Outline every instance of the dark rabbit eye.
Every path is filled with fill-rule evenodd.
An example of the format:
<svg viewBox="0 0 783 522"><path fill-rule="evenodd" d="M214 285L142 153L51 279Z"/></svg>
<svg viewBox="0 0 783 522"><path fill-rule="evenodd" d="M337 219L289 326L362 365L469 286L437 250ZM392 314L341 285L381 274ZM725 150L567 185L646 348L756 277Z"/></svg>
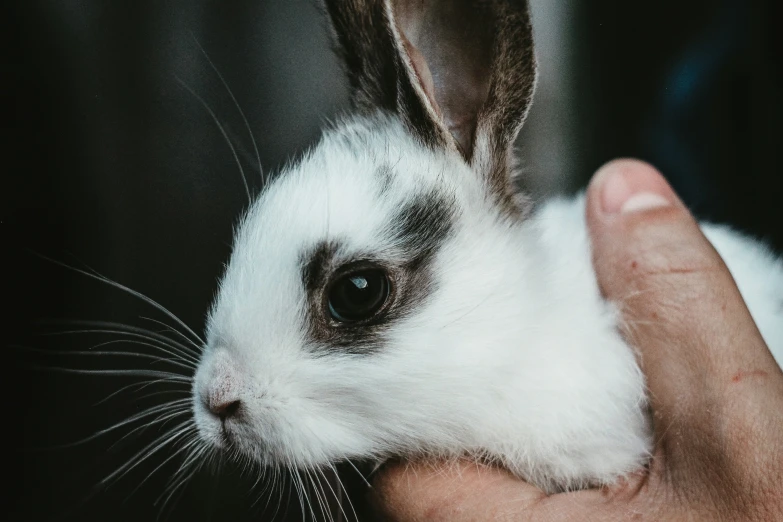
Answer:
<svg viewBox="0 0 783 522"><path fill-rule="evenodd" d="M346 323L362 321L373 317L383 306L389 295L389 280L384 270L374 269L357 270L343 275L331 285L328 295L328 309L331 316L337 321Z"/></svg>

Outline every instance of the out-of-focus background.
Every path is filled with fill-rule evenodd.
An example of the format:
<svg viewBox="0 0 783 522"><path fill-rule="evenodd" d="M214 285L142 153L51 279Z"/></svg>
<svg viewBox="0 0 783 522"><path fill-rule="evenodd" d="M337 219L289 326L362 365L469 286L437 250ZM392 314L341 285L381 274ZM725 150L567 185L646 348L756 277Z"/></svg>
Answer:
<svg viewBox="0 0 783 522"><path fill-rule="evenodd" d="M232 227L247 202L237 165L211 111L234 146L254 193L261 187L254 144L265 174L273 173L318 138L321 125L348 108L346 84L338 62L330 51L325 22L316 0L167 1L17 0L5 3L2 84L4 124L0 221L4 259L2 332L7 359L3 365L4 520L25 521L101 521L196 520L300 520L300 506L288 489L275 491L269 503L263 486L228 463L199 472L172 502L162 506L161 494L182 462L166 448L107 488L95 486L160 435L154 428L131 432L132 424L78 446L60 447L104 429L163 398L123 394L101 401L134 379L63 374L39 369L56 366L99 369L135 367L128 359L90 358L67 354L108 340L97 334L50 334L76 328L72 323L49 324L53 319L114 321L154 328L145 316L162 317L136 299L36 256L42 254L77 267L89 267L162 303L199 332L230 247ZM780 2L772 0L660 0L654 3L613 0L532 0L541 77L532 112L518 142L527 186L536 196L577 192L604 161L620 156L636 156L658 165L699 217L730 223L783 251L783 189L778 158L783 142L783 67ZM252 139L216 68L230 87L254 135ZM354 472L345 479L358 483Z"/></svg>

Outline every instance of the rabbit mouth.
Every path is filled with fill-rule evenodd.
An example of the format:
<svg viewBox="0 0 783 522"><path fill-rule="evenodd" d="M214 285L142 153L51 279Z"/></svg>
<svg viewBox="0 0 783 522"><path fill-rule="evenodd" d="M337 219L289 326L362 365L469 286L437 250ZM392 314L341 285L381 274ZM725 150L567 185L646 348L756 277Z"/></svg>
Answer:
<svg viewBox="0 0 783 522"><path fill-rule="evenodd" d="M236 437L231 430L224 420L221 424L219 435L217 440L219 448L224 449L228 449L236 445Z"/></svg>

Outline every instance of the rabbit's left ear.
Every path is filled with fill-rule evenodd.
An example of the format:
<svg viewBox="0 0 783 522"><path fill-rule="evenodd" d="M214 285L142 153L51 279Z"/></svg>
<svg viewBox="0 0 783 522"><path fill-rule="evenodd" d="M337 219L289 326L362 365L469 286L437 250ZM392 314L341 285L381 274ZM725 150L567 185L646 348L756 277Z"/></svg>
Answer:
<svg viewBox="0 0 783 522"><path fill-rule="evenodd" d="M510 201L513 192L509 176L510 150L529 108L535 81L535 63L528 5L526 0L325 0L347 68L355 104L361 108L382 109L397 113L413 133L429 146L456 149L473 168L483 176L502 202Z"/></svg>

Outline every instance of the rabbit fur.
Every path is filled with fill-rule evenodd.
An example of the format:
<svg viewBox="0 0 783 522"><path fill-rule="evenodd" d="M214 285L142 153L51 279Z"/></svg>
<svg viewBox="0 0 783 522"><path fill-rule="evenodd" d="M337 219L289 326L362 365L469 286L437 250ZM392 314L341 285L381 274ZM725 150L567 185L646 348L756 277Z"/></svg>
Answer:
<svg viewBox="0 0 783 522"><path fill-rule="evenodd" d="M326 1L354 94L355 112L326 130L320 142L270 183L244 216L235 236L234 249L208 320L207 341L193 386L193 410L203 441L245 455L264 465L314 468L349 459L383 460L395 456L475 457L494 461L549 492L611 483L646 464L653 442L644 380L633 350L621 336L617 305L602 299L593 271L584 217L584 198L552 200L534 208L514 190L512 144L526 113L536 77L527 2L432 2L429 9L407 1ZM727 263L765 339L780 364L783 359L783 264L760 244L724 227L704 225L703 229ZM331 282L348 267L369 265L386 273L391 289L381 314L358 325L335 322L326 305ZM482 64L462 63L454 54L461 44L448 24L464 18L467 9L472 23L489 25L463 40L482 49L473 53ZM230 416L214 405L236 405ZM475 83L469 87L449 87L448 82Z"/></svg>

